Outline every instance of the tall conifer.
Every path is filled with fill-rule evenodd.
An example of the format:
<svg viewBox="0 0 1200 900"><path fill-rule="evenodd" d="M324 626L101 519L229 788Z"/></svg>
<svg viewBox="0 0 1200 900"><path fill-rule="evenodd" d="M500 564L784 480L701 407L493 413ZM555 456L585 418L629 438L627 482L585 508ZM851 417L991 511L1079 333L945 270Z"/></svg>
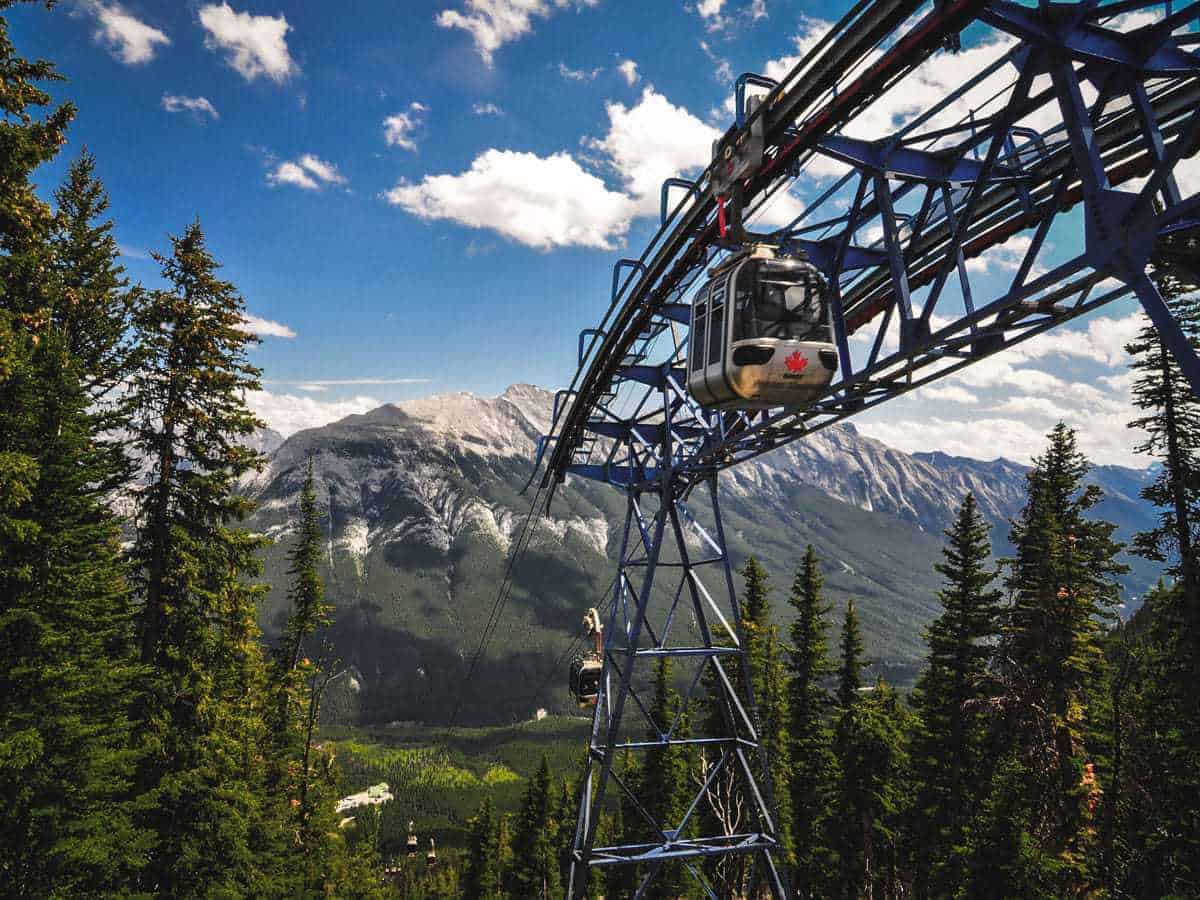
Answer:
<svg viewBox="0 0 1200 900"><path fill-rule="evenodd" d="M512 896L547 899L560 896L559 860L556 848L556 832L554 828L552 786L548 763L544 755L539 768L529 782L515 824L510 890Z"/></svg>
<svg viewBox="0 0 1200 900"><path fill-rule="evenodd" d="M246 407L246 394L258 388L258 371L247 361L247 349L256 340L245 330L243 301L233 285L221 280L198 223L174 239L171 256L156 255L169 288L150 292L136 319L144 356L130 388L135 446L147 464L150 479L138 496L138 529L133 558L139 570L141 658L156 673L141 703L140 718L149 753L140 780L149 797L146 820L161 836L151 865L151 883L174 885L183 890L246 890L262 868L254 847L264 814L262 795L265 667L256 622L256 601L263 590L244 581L259 572L257 553L264 541L237 525L252 507L236 490L238 479L261 464L261 457L244 442L261 424Z"/></svg>
<svg viewBox="0 0 1200 900"><path fill-rule="evenodd" d="M819 897L828 877L828 852L822 840L834 770L831 745L832 739L826 720L832 700L822 682L832 669L827 654L827 616L830 610L822 595L823 580L814 548L810 543L794 580L789 601L796 613L791 629L790 673L791 757L793 762L790 787L795 861L793 885L802 899Z"/></svg>
<svg viewBox="0 0 1200 900"><path fill-rule="evenodd" d="M1095 869L1091 848L1093 799L1100 786L1091 778L1091 753L1085 742L1085 689L1102 662L1097 639L1100 623L1119 597L1114 577L1126 569L1114 559L1120 547L1112 538L1115 525L1088 517L1103 495L1097 487L1083 485L1089 465L1077 448L1074 433L1061 423L1049 434L1049 445L1027 476L1028 499L1010 534L1016 556L1007 562L1011 602L1006 612L999 652L1003 696L1000 704L1011 713L1005 729L1016 756L1013 764L1028 772L1029 807L1040 811L1034 826L1042 840L1042 851L1053 864L1043 873L1048 889L1088 883Z"/></svg>
<svg viewBox="0 0 1200 900"><path fill-rule="evenodd" d="M146 852L145 835L133 827L126 798L132 764L127 709L134 676L129 598L120 556L119 527L97 488L111 472L98 441L83 384L91 374L71 356L69 342L55 315L65 296L51 240L52 212L36 196L30 173L57 153L74 110L69 105L50 110L50 98L39 83L58 79L50 63L21 59L10 41L7 21L0 17L0 219L0 647L0 894L7 896L100 896L123 892ZM15 5L9 0L0 0L0 12Z"/></svg>
<svg viewBox="0 0 1200 900"><path fill-rule="evenodd" d="M499 900L503 895L502 864L500 840L500 825L489 796L485 796L477 814L468 822L467 857L463 878L463 897L467 900Z"/></svg>
<svg viewBox="0 0 1200 900"><path fill-rule="evenodd" d="M943 548L943 561L935 567L946 582L938 596L943 612L927 629L928 663L911 698L921 720L913 756L918 785L913 840L915 855L915 889L919 896L948 896L963 879L954 855L988 778L983 749L987 731L982 702L994 693L986 674L1000 626L1000 592L991 586L996 574L987 567L991 551L988 530L972 494L967 495L951 528L945 532L948 544Z"/></svg>

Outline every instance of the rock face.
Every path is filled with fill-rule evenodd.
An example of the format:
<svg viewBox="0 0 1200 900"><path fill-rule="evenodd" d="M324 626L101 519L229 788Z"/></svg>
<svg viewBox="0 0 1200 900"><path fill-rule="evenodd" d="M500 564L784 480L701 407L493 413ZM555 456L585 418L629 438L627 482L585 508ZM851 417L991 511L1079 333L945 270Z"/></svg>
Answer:
<svg viewBox="0 0 1200 900"><path fill-rule="evenodd" d="M267 468L242 484L259 505L250 525L276 539L267 556L267 579L275 586L262 613L267 634L277 632L286 614L287 554L307 459L313 460L327 537L326 581L336 612L332 650L362 677L356 707L364 719L446 721L505 580L512 588L461 710L462 721L500 721L525 718L539 705L565 710L562 668L553 665L577 631L583 609L600 601L611 580L623 522L624 500L615 490L574 479L559 492L551 512L539 521L520 563L508 571L505 558L529 511L530 497L518 494L530 476L535 441L547 428L553 395L532 385L515 385L495 399L459 393L392 405L293 435L272 450ZM990 521L998 551L1004 550L1005 522L1023 503L1024 467L1002 460L982 462L936 454L904 455L841 424L740 467L722 477L726 529L735 558L758 554L774 575L776 612L786 621L786 586L807 542L821 555L835 608L854 595L861 609L870 657L903 678L920 662L920 632L936 611L934 563L940 554L941 535L965 493L973 490ZM1110 496L1101 511L1127 531L1145 527L1151 513L1136 499L1143 473L1106 467L1093 475ZM1135 594L1154 576L1143 568L1129 582Z"/></svg>

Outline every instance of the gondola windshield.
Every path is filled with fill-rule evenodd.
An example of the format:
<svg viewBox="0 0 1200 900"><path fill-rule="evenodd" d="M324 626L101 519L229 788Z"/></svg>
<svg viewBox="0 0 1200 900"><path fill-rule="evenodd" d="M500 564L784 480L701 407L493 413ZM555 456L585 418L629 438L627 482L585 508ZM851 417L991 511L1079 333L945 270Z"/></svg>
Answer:
<svg viewBox="0 0 1200 900"><path fill-rule="evenodd" d="M830 340L825 296L826 292L824 280L814 267L790 260L752 260L747 267L750 271L739 272L736 303L738 313L733 340L738 341L751 338L770 338L786 340L826 342Z"/></svg>

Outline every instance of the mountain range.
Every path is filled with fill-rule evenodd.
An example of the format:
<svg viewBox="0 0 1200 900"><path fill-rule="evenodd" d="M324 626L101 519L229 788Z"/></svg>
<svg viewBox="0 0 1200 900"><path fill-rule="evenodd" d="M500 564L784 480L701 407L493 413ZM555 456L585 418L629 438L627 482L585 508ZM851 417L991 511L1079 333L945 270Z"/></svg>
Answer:
<svg viewBox="0 0 1200 900"><path fill-rule="evenodd" d="M336 619L328 635L332 651L354 677L340 680L351 694L338 698L339 714L367 722L447 721L461 694L463 722L494 723L527 718L538 706L561 712L570 708L560 656L578 631L583 610L601 601L613 576L625 503L619 491L571 478L560 490L512 573L513 591L470 684L463 682L505 572L507 553L530 505L519 492L531 474L535 441L548 427L553 394L532 385L515 385L494 399L461 392L390 405L283 438L271 432L259 436L256 446L269 455L266 467L242 485L258 505L249 525L275 539L266 556L266 577L273 587L261 614L267 636L278 633L286 616L287 561L307 459L312 458L327 541L323 570ZM1024 502L1025 467L1003 459L987 462L935 453L907 455L860 434L852 425L841 423L722 474L721 501L731 553L738 562L754 553L773 575L775 613L782 625L789 621L786 589L809 542L821 557L834 623L851 596L860 610L868 654L877 669L899 683L910 683L921 663L923 629L936 614L942 534L967 491L973 492L990 524L996 557L1008 552L1008 523ZM1122 540L1151 525L1155 512L1137 496L1149 473L1105 465L1088 476L1106 495L1096 514L1118 524ZM1127 557L1133 569L1125 579L1125 605L1130 608L1159 575L1147 562Z"/></svg>

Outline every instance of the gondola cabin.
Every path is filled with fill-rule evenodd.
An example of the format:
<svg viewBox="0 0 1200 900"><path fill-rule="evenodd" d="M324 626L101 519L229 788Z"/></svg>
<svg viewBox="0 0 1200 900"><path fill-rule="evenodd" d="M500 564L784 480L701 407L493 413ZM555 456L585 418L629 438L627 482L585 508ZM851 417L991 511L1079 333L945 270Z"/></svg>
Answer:
<svg viewBox="0 0 1200 900"><path fill-rule="evenodd" d="M598 653L587 653L575 658L571 665L569 679L569 689L581 708L595 705L598 697L603 666L602 659Z"/></svg>
<svg viewBox="0 0 1200 900"><path fill-rule="evenodd" d="M689 393L704 407L720 409L756 409L806 406L819 397L831 383L838 366L826 281L816 267L802 258L782 255L770 245L757 245L718 268L693 297L687 364Z"/></svg>

